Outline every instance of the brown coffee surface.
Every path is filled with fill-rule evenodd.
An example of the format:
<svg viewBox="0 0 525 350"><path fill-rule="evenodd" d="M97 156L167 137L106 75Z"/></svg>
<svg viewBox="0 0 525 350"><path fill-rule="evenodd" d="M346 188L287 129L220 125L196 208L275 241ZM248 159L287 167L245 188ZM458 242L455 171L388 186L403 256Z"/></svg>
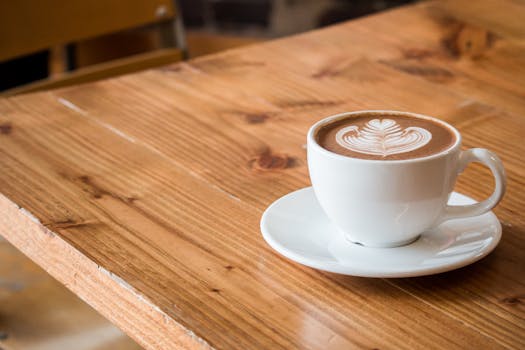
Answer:
<svg viewBox="0 0 525 350"><path fill-rule="evenodd" d="M419 158L439 153L451 147L456 141L456 136L450 128L443 124L433 120L406 115L373 114L367 113L366 114L350 116L321 127L316 134L316 140L319 145L332 152L354 158L378 160L399 160Z"/></svg>

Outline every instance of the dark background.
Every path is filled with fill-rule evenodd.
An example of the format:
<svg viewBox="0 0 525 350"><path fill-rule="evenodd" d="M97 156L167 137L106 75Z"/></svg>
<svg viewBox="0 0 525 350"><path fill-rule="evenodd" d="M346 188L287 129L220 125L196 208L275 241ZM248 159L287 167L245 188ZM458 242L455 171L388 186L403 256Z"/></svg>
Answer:
<svg viewBox="0 0 525 350"><path fill-rule="evenodd" d="M332 24L412 2L415 0L180 0L179 4L181 8L185 23L188 28L212 28L219 31L256 33L260 35L271 36L287 35ZM283 27L287 27L287 31L283 31ZM288 22L285 26L283 22Z"/></svg>

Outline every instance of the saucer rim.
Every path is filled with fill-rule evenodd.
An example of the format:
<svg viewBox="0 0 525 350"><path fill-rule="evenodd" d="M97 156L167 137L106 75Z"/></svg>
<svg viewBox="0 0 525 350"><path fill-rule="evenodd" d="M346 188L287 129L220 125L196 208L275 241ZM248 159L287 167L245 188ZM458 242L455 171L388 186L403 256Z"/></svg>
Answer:
<svg viewBox="0 0 525 350"><path fill-rule="evenodd" d="M314 260L310 257L306 257L286 247L273 238L266 226L270 213L275 205L293 196L302 191L311 191L313 196L313 188L311 186L299 189L282 196L270 204L261 216L260 225L261 232L264 239L270 247L280 254L288 259L300 264L306 266L319 270L334 273L359 277L386 278L398 278L415 277L431 275L442 273L458 269L474 263L482 259L492 252L498 245L501 240L502 234L502 227L500 222L496 215L490 211L479 216L488 215L490 221L493 221L495 225L492 242L479 255L453 263L432 267L422 267L411 269L391 269L387 271L379 268L370 268L364 269L348 267L332 261L326 261ZM474 203L479 202L472 198L459 192L454 191L452 192ZM361 249L395 249L401 247L385 248L375 248L362 246ZM463 220L467 218L459 218L446 221L446 222ZM415 241L403 247L408 247L414 244L417 240Z"/></svg>

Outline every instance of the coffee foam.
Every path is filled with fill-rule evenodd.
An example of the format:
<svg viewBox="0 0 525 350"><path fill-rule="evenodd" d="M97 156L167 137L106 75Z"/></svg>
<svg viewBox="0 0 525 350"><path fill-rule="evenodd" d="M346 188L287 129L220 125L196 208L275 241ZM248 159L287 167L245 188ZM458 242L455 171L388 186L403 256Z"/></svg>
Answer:
<svg viewBox="0 0 525 350"><path fill-rule="evenodd" d="M426 157L446 150L454 146L457 142L459 137L456 131L445 123L437 119L410 113L391 111L365 111L338 115L330 121L322 123L314 132L315 142L328 151L353 158L376 160L402 160Z"/></svg>
<svg viewBox="0 0 525 350"><path fill-rule="evenodd" d="M421 127L409 127L402 129L400 125L395 121L390 119L373 119L368 122L360 130L358 126L352 125L345 127L338 131L336 135L336 142L341 146L355 152L381 156L385 157L390 155L408 152L416 150L426 145L432 138L431 132Z"/></svg>

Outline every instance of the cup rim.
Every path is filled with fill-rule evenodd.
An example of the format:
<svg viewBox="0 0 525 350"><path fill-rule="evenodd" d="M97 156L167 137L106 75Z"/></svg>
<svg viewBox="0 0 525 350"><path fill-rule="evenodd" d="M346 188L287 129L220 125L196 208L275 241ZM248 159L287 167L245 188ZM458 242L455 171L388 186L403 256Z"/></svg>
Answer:
<svg viewBox="0 0 525 350"><path fill-rule="evenodd" d="M308 144L313 147L318 151L328 156L338 159L349 161L378 164L393 164L414 163L421 162L449 155L461 147L461 143L462 139L461 135L457 129L448 123L437 118L417 113L392 110L357 110L359 111L345 112L326 117L320 120L311 126L308 132L307 137ZM456 137L455 143L448 148L437 153L428 156L416 158L393 160L364 159L351 157L333 152L326 149L317 143L315 136L316 133L319 128L325 125L353 115L361 115L364 114L382 114L411 116L417 118L430 120L440 124L452 131Z"/></svg>

